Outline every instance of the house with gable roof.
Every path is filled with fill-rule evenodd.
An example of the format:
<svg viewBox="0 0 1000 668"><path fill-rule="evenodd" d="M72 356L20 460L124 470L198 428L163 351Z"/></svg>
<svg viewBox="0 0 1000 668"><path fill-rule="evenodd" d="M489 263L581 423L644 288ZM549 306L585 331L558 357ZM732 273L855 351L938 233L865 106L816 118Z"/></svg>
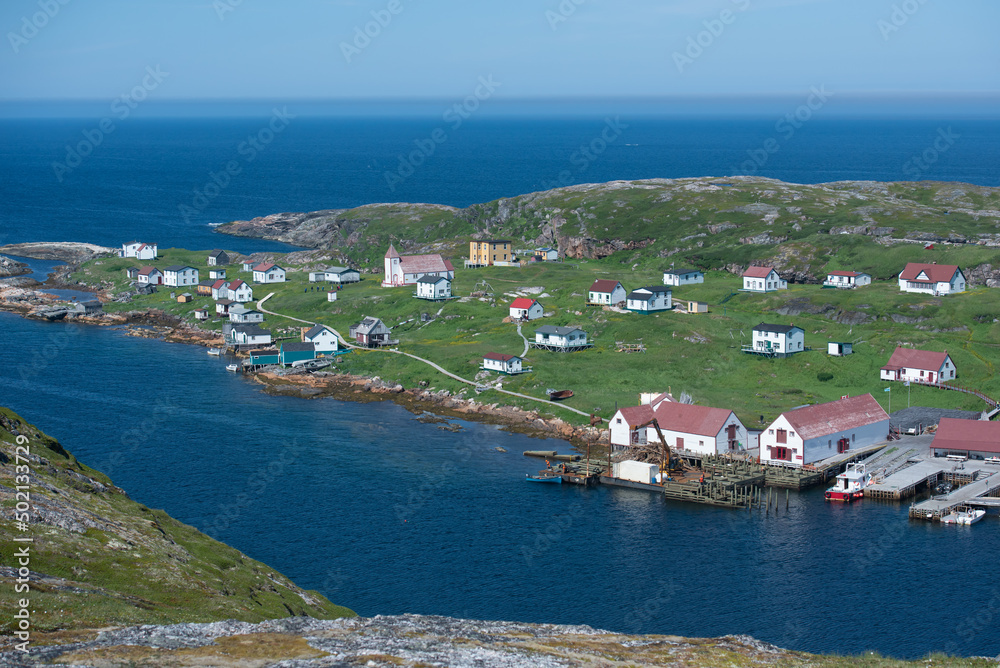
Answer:
<svg viewBox="0 0 1000 668"><path fill-rule="evenodd" d="M441 255L435 254L403 256L399 254L391 244L384 258L384 277L382 287L390 287L415 284L421 278L425 276L442 276L450 280L454 280L454 268L450 261L443 259Z"/></svg>
<svg viewBox="0 0 1000 668"><path fill-rule="evenodd" d="M625 289L619 281L608 279L597 279L590 287L588 294L588 304L601 305L614 305L625 302L627 294Z"/></svg>
<svg viewBox="0 0 1000 668"><path fill-rule="evenodd" d="M769 292L787 289L787 281L780 278L780 277L774 268L770 266L750 266L743 274L743 290L755 292Z"/></svg>
<svg viewBox="0 0 1000 668"><path fill-rule="evenodd" d="M891 356L887 364L880 369L880 379L888 381L906 381L930 383L939 383L953 380L956 376L957 371L953 362L947 352L935 352L902 347L897 347Z"/></svg>
<svg viewBox="0 0 1000 668"><path fill-rule="evenodd" d="M899 289L904 292L928 294L938 296L964 292L966 288L966 279L960 268L956 265L947 265L932 263L908 263L898 277Z"/></svg>
<svg viewBox="0 0 1000 668"><path fill-rule="evenodd" d="M669 448L708 455L747 450L749 446L748 430L732 410L674 402L667 395L663 394L653 400L650 404L621 408L610 421L611 444L614 449L622 449L634 445L645 445L649 443L659 443L659 436L650 422L655 418Z"/></svg>
<svg viewBox="0 0 1000 668"><path fill-rule="evenodd" d="M509 311L509 315L512 319L519 320L532 320L543 316L543 308L537 300L525 297L518 297L510 304Z"/></svg>

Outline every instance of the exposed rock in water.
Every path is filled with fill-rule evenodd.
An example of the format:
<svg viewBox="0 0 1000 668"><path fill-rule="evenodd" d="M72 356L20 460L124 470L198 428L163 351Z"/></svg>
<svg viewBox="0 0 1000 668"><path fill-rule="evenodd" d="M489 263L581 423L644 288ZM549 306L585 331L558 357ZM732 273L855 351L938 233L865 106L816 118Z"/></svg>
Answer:
<svg viewBox="0 0 1000 668"><path fill-rule="evenodd" d="M81 263L102 255L116 253L117 249L87 243L67 242L32 242L28 243L13 244L0 247L0 252L18 256L36 259L55 260L76 264Z"/></svg>
<svg viewBox="0 0 1000 668"><path fill-rule="evenodd" d="M0 278L4 278L23 275L31 272L31 269L26 264L18 262L10 258L0 255Z"/></svg>
<svg viewBox="0 0 1000 668"><path fill-rule="evenodd" d="M59 644L33 644L29 656L12 650L0 653L0 663L6 666L35 666L43 663L82 664L91 666L132 665L209 665L220 667L286 665L305 666L423 666L532 668L617 665L685 666L690 665L794 665L816 657L787 650L744 636L727 636L716 639L692 639L667 635L645 636L619 634L580 625L571 626L492 621L476 621L424 615L405 615L330 620L296 617L254 623L222 621L212 623L130 627L52 639Z"/></svg>

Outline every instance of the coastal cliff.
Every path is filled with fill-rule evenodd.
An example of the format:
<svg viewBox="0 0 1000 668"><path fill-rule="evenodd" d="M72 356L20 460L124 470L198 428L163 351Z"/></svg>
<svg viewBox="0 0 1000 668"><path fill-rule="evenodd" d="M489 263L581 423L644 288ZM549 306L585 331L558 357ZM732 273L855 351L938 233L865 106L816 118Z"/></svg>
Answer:
<svg viewBox="0 0 1000 668"><path fill-rule="evenodd" d="M292 615L330 619L354 614L348 609L333 604L317 592L303 590L281 574L160 511L137 503L103 474L79 462L55 440L10 411L0 407L0 501L7 510L0 519L0 536L6 546L28 547L27 567L16 567L6 558L0 566L0 599L5 610L14 611L20 598L30 599L30 628L35 632L57 632L64 629L97 628L117 625L197 622L230 619L253 622ZM5 614L0 632L9 634L18 629L18 621ZM29 592L17 592L17 585L29 584ZM117 456L136 456L125 449Z"/></svg>

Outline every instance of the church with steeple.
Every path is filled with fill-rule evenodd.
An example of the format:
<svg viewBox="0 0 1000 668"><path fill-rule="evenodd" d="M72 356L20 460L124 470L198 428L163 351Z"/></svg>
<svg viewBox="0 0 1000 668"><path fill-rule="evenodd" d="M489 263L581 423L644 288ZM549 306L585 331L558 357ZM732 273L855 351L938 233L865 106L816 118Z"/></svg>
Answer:
<svg viewBox="0 0 1000 668"><path fill-rule="evenodd" d="M436 277L440 276L454 280L454 268L450 261L444 259L438 254L404 256L399 254L391 244L384 258L384 277L382 287L389 287L416 284L421 277Z"/></svg>

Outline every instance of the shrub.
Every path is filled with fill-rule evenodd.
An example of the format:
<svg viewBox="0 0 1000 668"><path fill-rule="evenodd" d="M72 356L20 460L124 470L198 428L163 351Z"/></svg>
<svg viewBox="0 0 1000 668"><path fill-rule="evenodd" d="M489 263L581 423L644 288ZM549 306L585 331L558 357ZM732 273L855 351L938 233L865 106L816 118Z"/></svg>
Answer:
<svg viewBox="0 0 1000 668"><path fill-rule="evenodd" d="M832 380L834 376L831 372L819 372L817 375L817 379L821 382L826 382Z"/></svg>

